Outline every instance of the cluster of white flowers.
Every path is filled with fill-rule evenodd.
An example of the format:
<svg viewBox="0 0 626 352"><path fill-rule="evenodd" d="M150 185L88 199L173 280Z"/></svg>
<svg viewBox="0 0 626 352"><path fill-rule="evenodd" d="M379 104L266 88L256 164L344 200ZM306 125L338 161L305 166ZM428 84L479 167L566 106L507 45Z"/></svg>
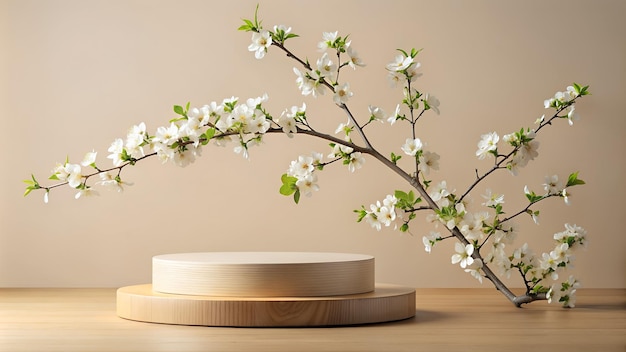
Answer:
<svg viewBox="0 0 626 352"><path fill-rule="evenodd" d="M86 153L80 164L72 164L67 161L63 164L59 163L54 167L50 179L57 180L63 182L67 182L68 186L77 190L75 197L77 199L84 196L98 195L99 193L84 183L85 176L81 167L95 167L97 152L93 151ZM118 191L123 191L125 185L131 185L131 183L125 182L117 175L111 172L105 171L99 173L100 180L95 183L99 185L112 188ZM44 202L48 204L49 198L49 189L44 194Z"/></svg>
<svg viewBox="0 0 626 352"><path fill-rule="evenodd" d="M363 61L352 47L350 41L346 41L346 38L339 36L337 31L333 32L324 32L322 36L323 38L318 45L319 50L323 53L321 57L317 59L315 68L312 68L302 71L294 66L293 70L297 77L296 80L297 85L303 95L310 95L316 97L324 94L326 89L332 87L333 93L333 100L336 104L341 105L346 104L353 95L348 82L342 83L337 82L340 69L346 65L354 69L365 66ZM330 58L326 50L329 49L335 49L339 61L342 53L346 53L348 57L345 62L337 62Z"/></svg>
<svg viewBox="0 0 626 352"><path fill-rule="evenodd" d="M319 187L317 181L317 175L313 172L322 165L323 154L314 152L309 156L300 156L290 164L287 175L297 178L295 185L298 189L300 193L310 197L313 191L318 191Z"/></svg>
<svg viewBox="0 0 626 352"><path fill-rule="evenodd" d="M397 218L401 218L396 214L396 210L397 198L392 195L387 195L383 201L378 201L375 203L370 205L370 209L365 216L366 221L374 228L380 231L383 225L387 227L391 226Z"/></svg>
<svg viewBox="0 0 626 352"><path fill-rule="evenodd" d="M523 131L503 135L502 140L510 145L514 148L511 158L507 162L506 167L513 175L517 175L520 168L524 167L531 161L535 159L538 155L539 142L535 140L535 132L531 130ZM495 132L491 132L482 135L480 140L477 145L476 155L480 160L484 159L491 154L496 158L505 156L498 153L498 143L500 139L499 135Z"/></svg>
<svg viewBox="0 0 626 352"><path fill-rule="evenodd" d="M392 62L388 63L386 67L388 74L388 79L392 87L396 87L397 85L407 83L403 90L404 96L404 104L411 110L419 108L420 101L422 102L424 111L431 109L438 114L440 113L439 107L440 103L436 97L428 93L423 94L413 87L411 87L411 82L422 75L418 70L422 65L414 59L419 52L414 49L409 53L400 49L401 54L397 55ZM393 115L389 117L388 121L393 125L396 121L406 119L405 115L401 114L401 105L398 104ZM411 119L413 125L417 119Z"/></svg>
<svg viewBox="0 0 626 352"><path fill-rule="evenodd" d="M108 151L112 153L107 157L113 160L114 166L119 166L123 163L141 158L147 154L144 148L148 148L150 152L155 152L162 162L172 161L178 165L184 167L194 162L197 156L201 155L203 141L208 141L213 136L206 136L207 129L212 129L212 133L219 132L220 137L215 140L219 146L237 137L240 143L233 149L248 159L248 149L262 141L262 136L271 126L271 121L262 109L262 104L268 100L268 96L264 95L260 97L247 99L244 103L239 103L239 99L235 97L224 99L222 103L212 102L199 108L192 108L187 111L179 112L183 117L171 121L169 126L158 127L154 136L148 136L144 122L132 127L129 131L125 141L119 138L114 141Z"/></svg>
<svg viewBox="0 0 626 352"><path fill-rule="evenodd" d="M53 170L50 179L58 180L79 191L75 198L100 194L87 183L87 179L97 174L100 178L94 185L110 187L122 192L125 185L132 185L121 179L120 174L122 167L127 164L133 164L145 157L155 155L164 163L170 161L179 166L184 167L194 162L196 158L201 155L202 147L212 140L219 146L224 146L230 141L235 141L234 151L248 159L249 155L248 149L262 142L263 135L271 128L281 129L290 138L297 130L297 125L306 121L306 104L299 107L295 106L285 110L277 121L266 114L262 106L268 99L267 94L241 102L235 97L224 99L221 103L213 102L198 108L175 107L175 112L181 116L171 121L169 125L156 128L154 135L148 134L145 122L132 126L128 131L125 138L118 138L113 141L108 149L109 155L106 157L112 161L113 167L109 169L100 168L96 164L97 152L88 152L80 164L73 164L68 161L57 164ZM307 192L317 189L314 175L299 175L303 178L298 184ZM82 167L91 167L96 171L90 174L85 172ZM44 200L47 204L49 197L49 188L44 195Z"/></svg>
<svg viewBox="0 0 626 352"><path fill-rule="evenodd" d="M560 302L566 307L573 308L575 307L576 299L575 293L580 286L580 282L570 275L567 281L563 282L559 285L560 284L554 284L547 293L548 303L556 302Z"/></svg>
<svg viewBox="0 0 626 352"><path fill-rule="evenodd" d="M457 228L467 241L465 245L459 242L455 243L455 253L450 257L453 264L458 264L467 272L481 282L484 274L481 270L485 264L494 264L501 275L509 277L513 271L519 271L530 288L546 293L549 286L545 286L546 280L555 281L559 279L559 273L570 265L574 249L579 246L586 246L586 230L576 225L565 224L565 231L554 234L555 246L553 250L536 257L527 243L508 254L505 248L513 244L518 233L517 226L510 218L502 222L498 217L505 202L504 195L487 190L482 205L494 210L496 219L488 211L468 212L469 201L458 202L453 190L448 190L446 182L442 181L430 188L429 196L440 206L440 210L429 217L435 226L442 223L450 230ZM554 300L566 306L573 306L575 289L580 284L570 277L567 282L552 285L550 291ZM525 192L532 205L536 201L553 196L563 196L563 186L557 175L545 177L544 189L546 195L539 196L525 188ZM442 240L441 233L432 230L429 235L422 237L425 251L430 253L437 242ZM479 250L486 244L487 252L482 259L473 257L475 250ZM538 224L538 213L527 209L534 221ZM578 180L574 173L571 177L576 185Z"/></svg>
<svg viewBox="0 0 626 352"><path fill-rule="evenodd" d="M568 86L565 91L560 91L555 93L554 97L544 100L544 106L546 109L551 108L560 109L567 106L570 108L566 116L568 120L570 127L576 121L580 119L579 114L575 110L575 105L571 102L580 95L580 91L578 87L572 86ZM536 121L541 124L544 121L545 115Z"/></svg>
<svg viewBox="0 0 626 352"><path fill-rule="evenodd" d="M586 230L579 226L575 225L565 224L565 231L554 234L555 246L552 251L537 256L530 249L527 243L514 251L512 255L507 258L500 258L496 260L499 268L503 271L507 273L514 269L522 272L526 281L531 284L538 290L544 288L540 283L550 280L554 282L549 288L547 293L550 300L563 303L566 306L573 307L575 300L574 293L579 284L571 275L566 282L556 283L559 278L559 274L569 266L573 257L573 250L580 246L585 247L587 242L586 235Z"/></svg>
<svg viewBox="0 0 626 352"><path fill-rule="evenodd" d="M387 64L386 68L388 72L388 79L393 88L401 83L402 85L408 78L411 82L422 75L418 70L421 66L420 62L415 61L415 55L407 55L405 52L396 56L393 61Z"/></svg>

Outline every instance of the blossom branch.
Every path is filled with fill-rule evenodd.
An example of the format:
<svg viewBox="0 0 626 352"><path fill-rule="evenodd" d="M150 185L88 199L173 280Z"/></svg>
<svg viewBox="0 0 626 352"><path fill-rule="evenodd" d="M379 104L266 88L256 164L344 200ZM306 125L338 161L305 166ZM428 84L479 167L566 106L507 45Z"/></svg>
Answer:
<svg viewBox="0 0 626 352"><path fill-rule="evenodd" d="M579 226L566 224L566 230L554 235L556 243L554 250L537 257L524 245L507 256L503 247L511 243L515 234L512 225L506 223L524 213L529 213L535 221L539 211L531 212L531 206L550 197L561 196L568 202L566 189L559 186L556 177L545 184L547 195L539 196L525 189L529 204L521 210L501 220L503 198L490 193L484 205L495 210L493 221L489 212L470 213L464 200L474 188L497 170L506 168L513 173L537 156L536 133L557 118L567 118L570 125L577 119L573 103L580 97L589 94L586 88L575 84L544 102L544 108L553 108L556 112L548 119L541 118L535 130L526 129L504 136L504 140L514 148L508 153L499 153L497 147L499 136L494 132L482 136L476 155L480 160L491 154L494 158L494 165L482 175L475 168L475 179L460 197L448 190L445 180L433 187L427 177L430 169L437 170L439 156L424 149L422 141L417 137L417 122L428 109L439 114L437 98L414 89L413 80L421 75L416 70L421 66L415 59L420 50L402 51L386 67L392 82L403 82L404 98L387 122L407 121L411 130L410 137L400 149L413 159L414 172L409 173L397 164L402 156L393 153L387 158L371 144L363 129L373 121L381 121L385 118L381 109L369 105L370 119L361 125L346 103L352 94L347 83L338 83L341 68L364 65L347 40L336 33L323 33L323 41L317 45L324 51L329 48L336 50L337 64L325 53L316 63L316 68L287 49L284 41L297 36L284 26L275 26L273 31L263 30L255 12L254 21L246 19L239 29L253 32L252 43L248 48L259 59L263 58L270 46L275 46L301 65L306 71L294 70L298 77L296 81L303 95L321 96L327 88L334 93L333 101L348 117L349 122L338 127L345 134L343 139L315 129L308 122L305 104L287 109L276 120L262 108L267 96L241 102L236 98L226 99L221 103L214 102L198 108L175 106L173 111L180 116L170 121L170 126L159 127L153 137L149 135L144 124L133 126L124 140L117 138L109 149L114 168L102 169L95 165L96 152L89 153L80 165L93 167L96 171L83 176L79 164L58 164L51 178L62 182L49 186L41 186L34 176L27 183L25 195L36 189L45 189L45 201L51 189L67 185L80 191L76 197L89 192L88 179L99 174L106 179L95 184L113 184L121 190L121 173L124 168L156 155L162 162L172 161L180 166L187 166L200 154L201 148L212 140L219 144L235 141L234 151L248 157L248 149L260 143L266 134L285 133L289 138L301 133L329 142L333 149L328 161L323 161L323 154L314 152L311 156L299 156L282 176L280 194L293 195L297 204L301 194L310 195L312 190L317 190L317 171L341 160L353 172L362 166L366 154L410 184L411 191L397 190L383 200L355 212L377 229L401 221L400 230L405 232L419 210L432 210L436 219L444 224L449 235L443 237L432 230L429 237L424 236L425 249L429 252L437 241L452 238L457 239L451 261L482 282L485 277L516 306L543 299L560 301L567 306L574 306L573 295L579 283L571 277L559 285L543 287L548 278L556 281L559 272L570 264L571 249L585 244L586 231ZM516 268L527 288L523 295L515 295L491 268L507 273ZM569 176L566 187L585 183L574 173ZM355 144L349 136L355 129L361 140ZM488 241L493 251L485 255L481 253ZM349 61L341 63L342 52L349 56ZM401 112L401 104L408 109L408 117ZM561 114L569 108L567 115Z"/></svg>

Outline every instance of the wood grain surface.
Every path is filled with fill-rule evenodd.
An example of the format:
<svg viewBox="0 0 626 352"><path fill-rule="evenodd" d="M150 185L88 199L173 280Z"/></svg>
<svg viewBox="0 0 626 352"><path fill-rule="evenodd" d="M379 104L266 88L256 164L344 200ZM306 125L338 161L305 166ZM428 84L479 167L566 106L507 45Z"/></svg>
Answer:
<svg viewBox="0 0 626 352"><path fill-rule="evenodd" d="M184 253L161 255L153 257L153 273L152 284L155 291L174 294L220 296L255 297L302 297L358 294L373 291L375 282L374 256L358 254L302 252L208 252L206 253Z"/></svg>
<svg viewBox="0 0 626 352"><path fill-rule="evenodd" d="M522 352L534 351L567 352L591 351L622 352L626 351L626 289L579 289L576 309L564 309L546 302L537 302L517 309L493 289L416 289L416 314L414 318L388 323L338 327L296 328L239 328L188 326L143 323L119 318L116 314L116 288L92 289L71 288L61 289L0 288L0 352L117 352L121 351L200 352L214 351L227 352L263 351L332 352L359 352L382 351L406 352L493 351Z"/></svg>
<svg viewBox="0 0 626 352"><path fill-rule="evenodd" d="M318 297L225 297L167 294L153 291L151 284L122 287L117 292L117 314L123 318L139 321L170 324L245 327L293 327L350 325L385 322L410 318L415 315L415 289L401 286L378 284L374 291L361 294Z"/></svg>

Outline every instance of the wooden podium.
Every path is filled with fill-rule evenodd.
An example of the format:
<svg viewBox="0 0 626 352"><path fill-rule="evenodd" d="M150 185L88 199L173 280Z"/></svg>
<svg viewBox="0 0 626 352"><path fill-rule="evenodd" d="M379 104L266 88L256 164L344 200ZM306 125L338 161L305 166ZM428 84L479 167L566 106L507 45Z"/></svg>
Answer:
<svg viewBox="0 0 626 352"><path fill-rule="evenodd" d="M413 288L374 283L374 258L369 255L337 253L287 252L209 252L160 255L153 258L153 283L120 288L117 292L117 313L120 317L132 320L157 323L189 325L247 327L290 327L350 325L385 322L406 319L415 316L415 292Z"/></svg>

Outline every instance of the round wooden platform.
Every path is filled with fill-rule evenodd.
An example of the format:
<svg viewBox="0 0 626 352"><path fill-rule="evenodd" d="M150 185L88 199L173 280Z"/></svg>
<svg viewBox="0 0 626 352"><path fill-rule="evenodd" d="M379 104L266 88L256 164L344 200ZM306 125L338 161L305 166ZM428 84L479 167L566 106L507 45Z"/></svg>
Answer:
<svg viewBox="0 0 626 352"><path fill-rule="evenodd" d="M374 257L370 255L337 253L295 252L208 252L204 253L185 253L161 255L153 257L153 273L152 282L153 290L164 293L209 296L266 297L319 297L366 293L374 290L375 277Z"/></svg>
<svg viewBox="0 0 626 352"><path fill-rule="evenodd" d="M244 327L302 327L350 325L385 322L406 319L415 316L415 289L393 285L377 284L372 292L350 295L319 297L223 297L168 294L154 291L151 284L122 287L117 292L117 313L121 318L145 322L185 325Z"/></svg>

